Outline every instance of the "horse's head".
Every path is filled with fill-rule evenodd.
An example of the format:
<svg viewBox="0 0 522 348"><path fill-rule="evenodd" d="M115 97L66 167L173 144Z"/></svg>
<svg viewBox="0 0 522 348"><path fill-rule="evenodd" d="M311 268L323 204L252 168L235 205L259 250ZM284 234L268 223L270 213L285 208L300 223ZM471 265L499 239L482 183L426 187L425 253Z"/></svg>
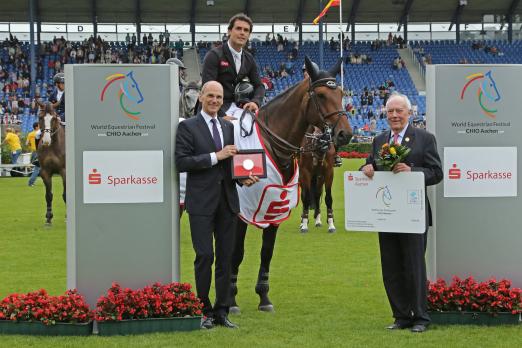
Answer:
<svg viewBox="0 0 522 348"><path fill-rule="evenodd" d="M484 79L482 85L482 90L484 95L490 100L494 102L495 102L499 101L501 97L496 85L496 84L492 76L492 74L491 70L484 75Z"/></svg>
<svg viewBox="0 0 522 348"><path fill-rule="evenodd" d="M39 108L39 127L43 135L42 138L42 146L50 146L52 142L52 135L54 135L61 126L59 117L57 115L51 103L49 102L44 103L38 102Z"/></svg>
<svg viewBox="0 0 522 348"><path fill-rule="evenodd" d="M126 77L121 85L121 89L127 98L133 101L137 104L139 104L143 102L144 98L138 84L133 75L133 70L126 75Z"/></svg>
<svg viewBox="0 0 522 348"><path fill-rule="evenodd" d="M182 97L181 95L183 108L184 117L192 117L195 113L195 107L198 100L201 84L200 82L192 81L187 83L183 90Z"/></svg>
<svg viewBox="0 0 522 348"><path fill-rule="evenodd" d="M305 57L305 66L309 76L309 81L307 115L308 122L313 125L319 128L324 132L330 129L335 145L340 146L348 143L352 136L352 130L348 120L347 113L343 110L342 103L342 91L336 81L336 75L340 72L342 60L339 60L329 71L320 70L318 66L307 57Z"/></svg>

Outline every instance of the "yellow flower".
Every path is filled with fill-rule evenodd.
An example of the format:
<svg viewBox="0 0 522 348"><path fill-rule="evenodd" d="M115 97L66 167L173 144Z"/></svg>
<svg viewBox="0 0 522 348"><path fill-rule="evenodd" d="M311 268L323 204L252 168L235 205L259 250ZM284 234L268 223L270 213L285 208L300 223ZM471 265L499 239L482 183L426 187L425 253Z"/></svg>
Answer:
<svg viewBox="0 0 522 348"><path fill-rule="evenodd" d="M391 155L395 156L397 153L395 148L393 147L391 147L389 151Z"/></svg>

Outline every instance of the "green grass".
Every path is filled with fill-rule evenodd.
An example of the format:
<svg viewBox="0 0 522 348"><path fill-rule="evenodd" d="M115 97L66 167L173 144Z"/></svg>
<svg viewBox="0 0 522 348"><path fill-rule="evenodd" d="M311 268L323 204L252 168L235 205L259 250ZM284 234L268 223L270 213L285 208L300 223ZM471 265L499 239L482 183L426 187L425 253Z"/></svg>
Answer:
<svg viewBox="0 0 522 348"><path fill-rule="evenodd" d="M0 347L25 346L51 347L64 346L84 347L139 346L157 347L161 346L272 347L360 347L364 346L381 347L410 346L435 347L518 347L522 336L522 326L498 327L434 326L424 334L413 334L408 331L388 332L384 328L392 319L381 278L377 238L374 233L351 233L344 231L342 171L360 167L361 160L346 160L343 168L336 169L334 196L337 232L328 235L325 224L319 229L310 224L310 232L304 235L298 232L300 208L293 212L291 219L280 228L271 269L271 299L275 306L275 314L257 312L258 298L254 291L259 261L261 234L256 228L248 231L245 259L240 271L238 301L243 314L231 318L242 327L238 330L219 329L186 333L156 334L106 338L98 337L77 338L63 337L0 336ZM52 228L44 227L45 202L43 185L40 179L34 188L27 187L27 178L0 179L0 258L2 265L0 272L0 299L12 292L26 292L45 287L52 295L64 292L66 284L66 256L65 207L61 198L61 187L59 179L55 177L55 218ZM193 252L190 241L187 219L185 215L182 221L182 281L193 283Z"/></svg>

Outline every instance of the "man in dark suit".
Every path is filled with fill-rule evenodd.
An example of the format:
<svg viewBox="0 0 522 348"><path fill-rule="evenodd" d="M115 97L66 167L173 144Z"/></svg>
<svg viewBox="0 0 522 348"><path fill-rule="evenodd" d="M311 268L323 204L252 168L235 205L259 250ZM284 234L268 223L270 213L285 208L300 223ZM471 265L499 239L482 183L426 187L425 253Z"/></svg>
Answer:
<svg viewBox="0 0 522 348"><path fill-rule="evenodd" d="M252 31L253 23L251 19L244 14L237 14L230 19L228 27L228 40L219 47L214 48L207 53L204 59L202 73L202 83L213 80L217 81L222 84L224 91L224 102L219 113L220 118L227 115L227 111L234 102L234 93L236 85L247 78L254 87L254 94L250 102L243 105L242 109L248 109L253 112L257 111L261 105L265 91L264 85L261 81L256 63L252 54L243 49L247 42Z"/></svg>
<svg viewBox="0 0 522 348"><path fill-rule="evenodd" d="M426 196L426 228L424 234L396 233L379 233L379 239L382 271L384 284L395 322L387 328L392 330L410 328L412 332L425 332L430 322L430 318L427 312L427 283L425 257L428 229L431 224L431 210ZM411 104L406 95L395 93L390 96L386 104L387 119L391 130L383 133L374 138L372 152L361 169L367 177L372 178L375 170L384 170L376 165L376 159L383 144L393 142L409 147L411 151L403 163L399 163L393 167L393 173L416 171L423 171L426 186L438 184L442 179L443 173L434 135L424 130L412 127L408 122L411 111Z"/></svg>
<svg viewBox="0 0 522 348"><path fill-rule="evenodd" d="M236 183L232 178L231 165L231 158L237 151L234 141L233 125L228 121L218 118L217 114L223 102L223 88L217 81L210 81L203 85L199 99L203 109L196 116L179 123L176 139L175 160L178 172L187 172L185 207L189 215L192 242L196 257L194 262L197 293L203 304L204 318L202 322L202 328L212 328L215 324L231 328L238 327L228 320L230 269L231 256L234 243L234 236L239 205ZM216 253L215 277L216 299L213 307L210 301L209 296L212 274L212 265L214 261L213 235L215 239ZM240 182L249 186L258 180L255 176Z"/></svg>

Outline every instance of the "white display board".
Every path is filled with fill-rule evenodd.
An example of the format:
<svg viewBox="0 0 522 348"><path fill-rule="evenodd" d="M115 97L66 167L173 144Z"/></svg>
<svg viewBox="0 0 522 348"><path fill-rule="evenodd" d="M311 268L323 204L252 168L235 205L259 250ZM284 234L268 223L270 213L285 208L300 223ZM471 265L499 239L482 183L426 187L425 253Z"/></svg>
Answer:
<svg viewBox="0 0 522 348"><path fill-rule="evenodd" d="M422 172L399 173L395 174L391 172L376 172L372 180L360 171L349 171L344 173L345 211L345 229L352 231L409 233L424 233L426 228L425 215L425 197L424 176Z"/></svg>

